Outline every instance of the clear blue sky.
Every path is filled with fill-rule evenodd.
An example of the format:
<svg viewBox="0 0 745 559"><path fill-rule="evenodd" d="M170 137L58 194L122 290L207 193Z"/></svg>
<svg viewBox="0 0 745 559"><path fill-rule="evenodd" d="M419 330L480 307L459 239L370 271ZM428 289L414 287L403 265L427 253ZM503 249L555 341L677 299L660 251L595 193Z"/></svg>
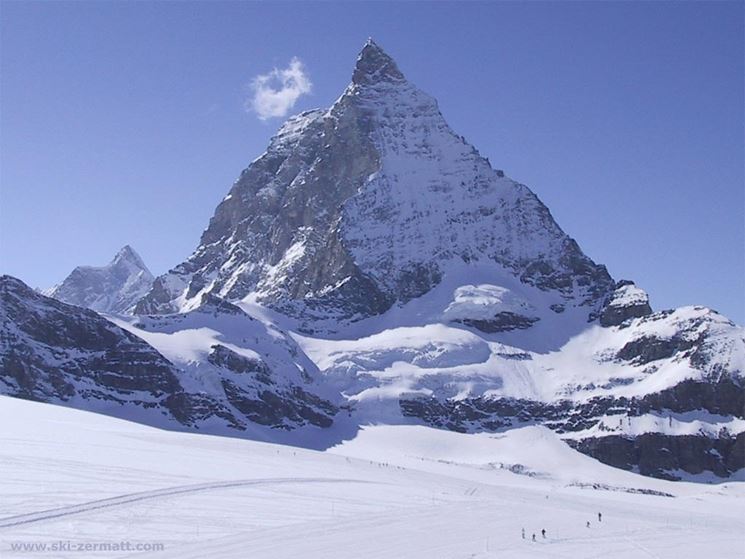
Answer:
<svg viewBox="0 0 745 559"><path fill-rule="evenodd" d="M1 2L1 116L0 269L42 288L59 281L77 264L105 264L123 244L133 244L156 275L181 261L193 250L214 209L243 168L263 150L282 119L261 120L243 110L252 78L300 58L313 84L312 92L299 98L294 111L331 104L348 83L356 56L367 37L372 36L395 58L409 79L437 98L448 122L511 177L529 185L550 208L559 223L593 259L606 264L614 277L634 279L650 293L654 308L703 303L745 323L744 51L742 2L401 3L15 2Z"/></svg>

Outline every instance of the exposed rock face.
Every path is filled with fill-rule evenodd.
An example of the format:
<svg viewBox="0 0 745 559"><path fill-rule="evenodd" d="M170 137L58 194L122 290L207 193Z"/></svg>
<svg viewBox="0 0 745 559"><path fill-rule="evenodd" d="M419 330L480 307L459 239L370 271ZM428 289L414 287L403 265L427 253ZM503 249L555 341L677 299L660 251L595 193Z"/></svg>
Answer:
<svg viewBox="0 0 745 559"><path fill-rule="evenodd" d="M248 356L220 344L213 344L202 363L193 364L199 369L197 376L184 364L175 364L141 338L90 310L66 304L39 294L14 277L2 276L0 282L0 393L29 399L66 404L160 425L180 425L200 429L206 427L213 431L245 430L252 423L287 431L306 425L331 426L337 407L313 393L309 373L299 368L294 376L283 371L278 375L259 354L247 349ZM256 323L238 308L213 296L207 296L197 312L202 320ZM290 350L271 361L275 368L294 367ZM189 316L173 317L170 321L189 320Z"/></svg>
<svg viewBox="0 0 745 559"><path fill-rule="evenodd" d="M295 424L309 424L321 427L330 427L333 422L331 418L338 410L331 404L295 386L290 393L276 392L264 390L254 394L248 393L229 380L223 380L222 385L230 403L252 422L277 428L289 429L288 423Z"/></svg>
<svg viewBox="0 0 745 559"><path fill-rule="evenodd" d="M235 373L244 374L252 373L259 382L269 385L273 384L271 377L271 373L265 363L259 359L246 357L240 355L226 347L221 345L214 345L208 357L208 361L214 365L227 369Z"/></svg>
<svg viewBox="0 0 745 559"><path fill-rule="evenodd" d="M44 293L68 304L89 308L98 312L120 314L130 311L139 300L151 290L154 278L137 253L129 245L121 249L110 263L104 267L79 266L60 284Z"/></svg>
<svg viewBox="0 0 745 559"><path fill-rule="evenodd" d="M169 313L193 307L206 291L234 301L248 297L305 320L327 318L354 320L379 314L398 302L405 302L431 290L449 268L480 260L498 263L526 284L557 293L570 305L586 305L588 314L603 301L614 285L604 267L594 264L556 224L547 209L528 188L495 171L477 151L449 128L433 99L408 83L394 61L372 41L361 50L350 86L330 109L310 111L289 120L272 140L268 150L245 170L217 209L195 252L188 260L157 280L151 292L137 306L138 313Z"/></svg>
<svg viewBox="0 0 745 559"><path fill-rule="evenodd" d="M137 337L119 328L92 311L68 305L39 294L18 280L9 276L1 276L0 281L0 314L2 333L0 339L0 382L3 386L3 393L40 401L67 401L75 397L101 399L119 402L127 401L140 406L146 406L179 389L178 372L174 366L154 349Z"/></svg>
<svg viewBox="0 0 745 559"><path fill-rule="evenodd" d="M647 294L632 282L627 280L622 280L617 283L615 289L606 302L600 314L599 320L601 325L607 327L620 325L630 318L637 318L651 314L652 310L649 303L649 299Z"/></svg>
<svg viewBox="0 0 745 559"><path fill-rule="evenodd" d="M710 472L723 479L745 467L745 431L736 435L724 434L718 437L687 435L670 436L658 433L645 433L633 438L614 435L586 439L576 442L570 442L574 448L607 464L624 469L637 471L643 475L679 481L681 473L698 474Z"/></svg>
<svg viewBox="0 0 745 559"><path fill-rule="evenodd" d="M745 386L741 379L726 378L714 383L685 381L669 389L639 397L593 398L586 402L563 400L555 402L540 402L510 398L478 398L455 401L444 401L433 398L404 399L399 402L404 416L420 418L429 425L461 432L496 431L531 423L541 423L561 434L572 447L607 464L654 477L677 480L684 474L700 474L707 471L724 478L745 467L745 432L729 432L727 416L745 420ZM691 434L674 433L689 416L706 418L709 413L726 419L716 431ZM668 427L670 432L628 432L635 426L649 423L651 416L661 428Z"/></svg>
<svg viewBox="0 0 745 559"><path fill-rule="evenodd" d="M678 352L692 348L695 344L695 340L691 340L675 336L670 338L662 338L655 336L647 336L632 340L622 347L617 354L618 359L625 361L630 361L641 365L662 359L671 357Z"/></svg>
<svg viewBox="0 0 745 559"><path fill-rule="evenodd" d="M288 431L305 426L330 427L339 407L330 400L339 400L338 396L320 386L318 368L302 353L289 335L247 315L241 308L209 293L201 295L201 304L190 312L167 316L159 315L141 317L125 327L158 347L161 343L164 353L181 369L185 385L202 384L202 390L227 409L233 410L235 427L243 430L252 428L251 423L277 430ZM182 332L194 332L195 339L182 348L174 345ZM193 404L190 399L183 404L188 408ZM198 402L198 409L203 410L202 402Z"/></svg>
<svg viewBox="0 0 745 559"><path fill-rule="evenodd" d="M539 319L510 312L502 312L489 319L472 319L466 318L455 321L488 333L503 332L518 329L524 329L528 328Z"/></svg>
<svg viewBox="0 0 745 559"><path fill-rule="evenodd" d="M600 436L625 426L623 421L651 414L656 414L670 424L670 411L679 416L686 414L707 414L745 419L745 384L741 378L726 378L713 382L686 380L670 388L642 396L624 397L595 397L582 402L566 399L550 402L542 402L528 399L479 397L460 400L443 400L431 398L400 399L400 405L405 416L423 418L427 424L461 432L496 430L531 422L539 422L562 434L587 432L604 423L597 431Z"/></svg>

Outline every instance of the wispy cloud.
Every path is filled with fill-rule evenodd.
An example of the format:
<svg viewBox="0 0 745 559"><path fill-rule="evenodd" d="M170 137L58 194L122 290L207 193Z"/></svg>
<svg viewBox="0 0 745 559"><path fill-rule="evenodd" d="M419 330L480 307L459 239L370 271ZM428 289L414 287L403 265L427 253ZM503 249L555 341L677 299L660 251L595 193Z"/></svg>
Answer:
<svg viewBox="0 0 745 559"><path fill-rule="evenodd" d="M246 103L246 108L256 113L261 120L266 120L273 117L284 117L292 109L299 97L311 91L312 84L302 63L297 57L293 57L287 68L283 69L274 68L270 73L258 75L254 78L251 84L253 95Z"/></svg>

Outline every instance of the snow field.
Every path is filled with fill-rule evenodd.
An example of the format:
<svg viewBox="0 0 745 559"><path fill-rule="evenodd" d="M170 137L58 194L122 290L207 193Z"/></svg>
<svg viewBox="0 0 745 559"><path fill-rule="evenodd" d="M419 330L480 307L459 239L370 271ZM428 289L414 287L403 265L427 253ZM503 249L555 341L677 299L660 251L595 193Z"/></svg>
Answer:
<svg viewBox="0 0 745 559"><path fill-rule="evenodd" d="M0 397L0 465L4 482L0 487L0 556L5 557L272 557L448 558L557 557L739 557L745 531L745 491L742 484L702 485L654 480L608 468L567 448L546 429L530 428L499 436L466 435L412 426L366 427L354 439L324 453L229 438L169 432L77 410ZM79 542L161 542L166 548L158 553L13 553L12 543L41 543L61 540ZM520 475L494 464L520 465L537 476ZM654 490L674 497L627 493L623 488ZM611 491L579 486L582 482L608 485ZM90 502L110 498L110 507ZM539 535L541 527L549 532L545 542ZM523 526L529 536L526 542L519 536ZM603 511L603 524L597 523L597 511ZM8 518L32 514L19 522ZM42 512L67 507L54 515ZM528 541L534 530L539 542Z"/></svg>

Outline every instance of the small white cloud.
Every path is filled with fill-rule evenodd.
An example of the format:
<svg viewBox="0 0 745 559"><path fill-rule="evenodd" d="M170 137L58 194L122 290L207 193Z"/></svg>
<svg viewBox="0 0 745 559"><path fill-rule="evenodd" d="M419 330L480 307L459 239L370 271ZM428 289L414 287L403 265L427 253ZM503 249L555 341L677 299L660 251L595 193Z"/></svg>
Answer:
<svg viewBox="0 0 745 559"><path fill-rule="evenodd" d="M286 69L279 69L275 68L269 73L256 76L251 83L251 88L254 96L246 102L246 108L256 113L262 121L272 117L284 117L292 109L299 97L310 92L312 85L302 63L297 57L293 57Z"/></svg>

